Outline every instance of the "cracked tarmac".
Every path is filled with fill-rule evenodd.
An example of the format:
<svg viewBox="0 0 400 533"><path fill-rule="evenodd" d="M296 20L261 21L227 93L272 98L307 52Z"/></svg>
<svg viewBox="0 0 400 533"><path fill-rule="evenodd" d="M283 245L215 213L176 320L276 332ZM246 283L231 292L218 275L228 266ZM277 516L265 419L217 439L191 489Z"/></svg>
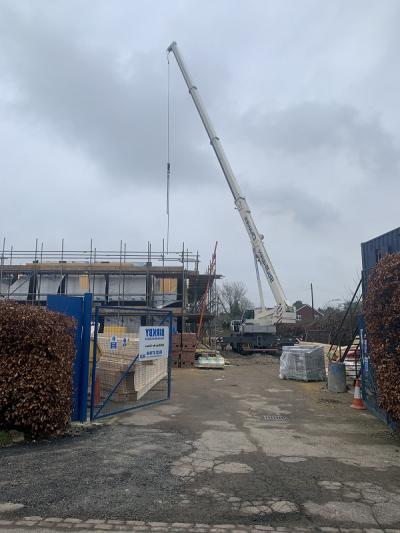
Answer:
<svg viewBox="0 0 400 533"><path fill-rule="evenodd" d="M249 526L257 524L283 527L400 528L400 443L381 422L368 413L350 410L351 395L335 395L327 392L323 383L302 383L278 380L278 360L267 355L246 359L229 355L234 364L218 374L214 370L182 369L173 372L173 401L115 417L82 432L77 436L49 442L27 443L0 451L0 519L16 520L28 515L86 520L99 519L225 524L229 522Z"/></svg>

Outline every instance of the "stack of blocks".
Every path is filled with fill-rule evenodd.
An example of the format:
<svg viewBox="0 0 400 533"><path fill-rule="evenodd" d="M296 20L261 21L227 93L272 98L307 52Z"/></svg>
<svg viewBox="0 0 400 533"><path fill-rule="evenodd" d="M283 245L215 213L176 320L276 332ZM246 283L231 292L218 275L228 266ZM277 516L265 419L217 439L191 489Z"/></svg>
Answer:
<svg viewBox="0 0 400 533"><path fill-rule="evenodd" d="M173 366L176 368L181 368L194 367L195 361L195 355L197 342L196 339L196 334L192 333L178 333L174 335L173 334L172 347Z"/></svg>
<svg viewBox="0 0 400 533"><path fill-rule="evenodd" d="M174 368L180 367L181 345L181 335L179 334L174 334L172 340L172 363Z"/></svg>
<svg viewBox="0 0 400 533"><path fill-rule="evenodd" d="M111 347L111 336L99 334L97 338L97 354L96 377L99 381L100 387L100 396L102 400L106 399L117 384L117 388L112 395L111 401L122 402L135 402L141 398L160 381L167 376L167 358L147 361L138 361L132 364L139 351L139 337L131 333L125 333L125 337L115 336L115 347Z"/></svg>

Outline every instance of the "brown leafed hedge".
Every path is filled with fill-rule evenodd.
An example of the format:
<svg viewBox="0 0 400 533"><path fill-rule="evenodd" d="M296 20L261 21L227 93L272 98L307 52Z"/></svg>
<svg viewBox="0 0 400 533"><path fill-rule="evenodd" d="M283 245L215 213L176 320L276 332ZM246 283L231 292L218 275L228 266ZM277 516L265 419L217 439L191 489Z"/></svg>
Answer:
<svg viewBox="0 0 400 533"><path fill-rule="evenodd" d="M368 344L368 349L376 376L379 392L380 405L395 421L400 420L400 252L383 257L374 269L368 281L368 290L365 305L365 315Z"/></svg>
<svg viewBox="0 0 400 533"><path fill-rule="evenodd" d="M70 419L72 406L73 372L73 362L75 355L74 332L74 320L64 315L41 308L3 300L0 304L0 427L20 429L34 436L46 436L58 434L64 430Z"/></svg>

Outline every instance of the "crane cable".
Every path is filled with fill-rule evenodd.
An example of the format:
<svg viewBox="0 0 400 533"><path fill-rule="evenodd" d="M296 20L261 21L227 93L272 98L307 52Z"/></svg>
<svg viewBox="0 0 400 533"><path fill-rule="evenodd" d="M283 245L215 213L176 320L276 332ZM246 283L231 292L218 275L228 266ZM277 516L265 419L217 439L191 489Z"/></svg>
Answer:
<svg viewBox="0 0 400 533"><path fill-rule="evenodd" d="M169 53L167 52L167 109L167 192L166 203L167 225L166 250L168 254L169 248L169 242L170 220L170 207L169 203L170 197L170 172L171 168L170 161L170 68Z"/></svg>

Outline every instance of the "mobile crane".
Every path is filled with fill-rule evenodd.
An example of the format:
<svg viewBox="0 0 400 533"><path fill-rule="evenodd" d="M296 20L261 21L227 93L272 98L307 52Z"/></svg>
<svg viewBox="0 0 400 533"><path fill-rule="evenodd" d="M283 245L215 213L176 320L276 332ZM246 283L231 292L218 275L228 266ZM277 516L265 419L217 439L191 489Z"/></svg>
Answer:
<svg viewBox="0 0 400 533"><path fill-rule="evenodd" d="M263 236L257 229L248 204L240 188L233 171L223 149L221 142L214 129L206 111L197 87L194 83L184 63L176 42L174 40L167 49L167 54L173 53L201 119L234 199L235 205L241 217L251 243L254 259L260 302L260 308L246 310L239 324L235 320L231 325L231 335L224 338L224 343L230 343L233 350L243 353L255 351L276 349L284 343L293 344L293 340L280 338L276 333L276 327L277 323L291 324L296 322L296 313L294 308L289 304L264 245ZM264 299L259 269L260 264L276 302L276 306L271 309L265 307Z"/></svg>

